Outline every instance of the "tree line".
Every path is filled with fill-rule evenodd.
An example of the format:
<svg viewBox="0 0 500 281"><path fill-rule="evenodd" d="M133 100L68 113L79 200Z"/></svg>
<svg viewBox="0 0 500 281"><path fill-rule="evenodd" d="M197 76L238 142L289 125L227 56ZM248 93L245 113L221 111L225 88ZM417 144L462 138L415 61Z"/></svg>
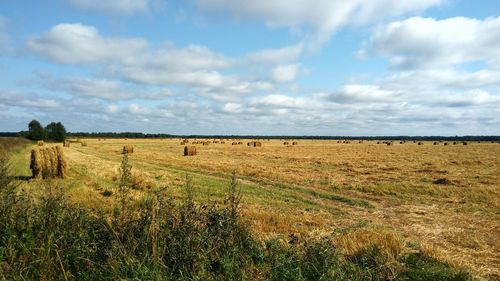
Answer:
<svg viewBox="0 0 500 281"><path fill-rule="evenodd" d="M64 125L60 122L50 122L47 126L43 127L40 122L36 120L32 120L28 125L28 131L23 131L18 134L31 140L49 140L59 142L63 142L66 138L67 133Z"/></svg>

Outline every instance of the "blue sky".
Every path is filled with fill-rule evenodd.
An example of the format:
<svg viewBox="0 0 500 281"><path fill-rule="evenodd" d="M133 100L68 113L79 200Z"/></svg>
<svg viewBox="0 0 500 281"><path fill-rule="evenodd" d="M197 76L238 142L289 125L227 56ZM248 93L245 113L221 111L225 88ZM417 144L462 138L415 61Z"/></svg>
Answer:
<svg viewBox="0 0 500 281"><path fill-rule="evenodd" d="M0 131L17 131L25 129L29 120L36 119L42 122L61 121L69 131L138 131L152 133L196 134L341 135L500 135L500 4L496 1L434 0L351 0L192 0L180 1L158 0L65 0L38 1L0 1Z"/></svg>

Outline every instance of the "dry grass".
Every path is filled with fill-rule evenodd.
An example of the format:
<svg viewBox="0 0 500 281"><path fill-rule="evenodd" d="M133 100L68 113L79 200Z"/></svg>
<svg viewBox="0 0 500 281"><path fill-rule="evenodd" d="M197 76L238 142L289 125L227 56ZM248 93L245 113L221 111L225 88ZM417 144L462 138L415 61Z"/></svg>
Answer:
<svg viewBox="0 0 500 281"><path fill-rule="evenodd" d="M112 197L101 196L100 191L113 189L121 158L120 147L130 146L139 148L129 159L135 170L152 181L139 184L133 195L165 185L174 197L182 196L182 185L186 174L192 175L198 200L221 200L231 172L236 171L242 185L244 218L261 237L297 233L308 235L314 232L329 232L365 221L371 230L373 226L388 226L393 233L362 230L350 235L351 244L343 240L333 241L348 251L354 251L363 240L390 243L386 249L398 249L396 241L418 242L438 253L441 259L470 267L478 274L492 280L500 278L500 240L500 189L500 143L469 143L465 145L435 145L431 142L393 142L391 146L377 145L376 141L353 142L348 145L340 141L301 140L301 146L284 146L283 141L271 140L258 150L245 145L223 145L199 146L197 157L184 157L179 151L179 140L111 139L93 146L99 140L87 139L93 150L77 147L65 151L71 167L70 174L75 186L69 190L72 200L98 208L109 208ZM191 141L203 143L209 141L200 139ZM448 184L435 184L439 181Z"/></svg>

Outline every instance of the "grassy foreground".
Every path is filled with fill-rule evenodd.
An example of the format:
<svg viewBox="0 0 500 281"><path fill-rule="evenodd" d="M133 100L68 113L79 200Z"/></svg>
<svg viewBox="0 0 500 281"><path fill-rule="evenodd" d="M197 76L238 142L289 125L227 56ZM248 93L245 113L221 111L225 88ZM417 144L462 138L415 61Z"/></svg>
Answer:
<svg viewBox="0 0 500 281"><path fill-rule="evenodd" d="M35 194L25 191L9 170L9 155L4 148L0 160L0 280L257 280L472 280L471 274L455 268L428 255L423 251L406 251L400 237L390 231L359 226L343 229L315 238L298 235L263 240L253 235L248 224L242 222L240 208L241 190L235 176L226 188L224 200L199 202L193 197L193 184L189 178L184 180L183 196L175 197L163 188L155 189L139 198L134 194L132 176L127 156L123 157L111 208L112 212L84 207L67 200L65 181L31 181L30 186L39 189ZM6 146L10 151L19 152L26 143L20 142Z"/></svg>

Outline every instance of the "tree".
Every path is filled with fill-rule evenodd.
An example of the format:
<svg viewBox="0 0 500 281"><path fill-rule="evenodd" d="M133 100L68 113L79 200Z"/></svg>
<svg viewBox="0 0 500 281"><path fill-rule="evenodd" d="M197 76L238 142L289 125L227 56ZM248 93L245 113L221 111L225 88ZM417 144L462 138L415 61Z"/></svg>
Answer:
<svg viewBox="0 0 500 281"><path fill-rule="evenodd" d="M60 122L54 123L56 122L52 122L46 126L46 130L48 138L51 140L59 142L63 142L65 140L66 136L66 130L62 123Z"/></svg>
<svg viewBox="0 0 500 281"><path fill-rule="evenodd" d="M46 137L46 133L44 129L40 123L36 120L32 120L28 125L28 127L29 129L27 138L33 140L44 140Z"/></svg>

